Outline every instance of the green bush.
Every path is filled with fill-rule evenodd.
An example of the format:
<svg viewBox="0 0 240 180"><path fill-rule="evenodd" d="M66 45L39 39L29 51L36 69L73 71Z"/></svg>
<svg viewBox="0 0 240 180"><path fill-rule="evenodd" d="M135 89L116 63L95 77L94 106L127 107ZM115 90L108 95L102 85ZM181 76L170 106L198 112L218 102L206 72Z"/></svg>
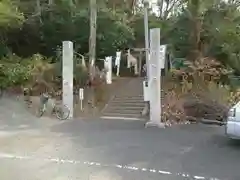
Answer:
<svg viewBox="0 0 240 180"><path fill-rule="evenodd" d="M30 75L30 68L29 63L30 65L30 60L26 59L23 59L17 56L13 55L9 55L8 57L3 58L0 60L1 64L0 69L0 86L1 88L5 88L13 86L21 85L23 84L29 79Z"/></svg>
<svg viewBox="0 0 240 180"><path fill-rule="evenodd" d="M31 87L39 83L43 83L50 86L54 85L55 86L61 85L61 81L59 85L56 80L60 77L61 79L62 73L62 68L61 61L53 64L50 64L51 59L46 58L39 54L36 54L31 57L23 59L15 55L10 55L4 58L0 59L0 87L4 89L8 87L19 86L24 86L26 85ZM74 81L76 86L81 87L85 86L88 79L88 73L87 69L78 64L74 64Z"/></svg>
<svg viewBox="0 0 240 180"><path fill-rule="evenodd" d="M29 71L28 67L21 64L14 64L6 63L8 64L3 64L1 68L0 83L0 87L2 88L6 88L10 86L20 85L24 83L28 80L30 74Z"/></svg>
<svg viewBox="0 0 240 180"><path fill-rule="evenodd" d="M43 70L44 69L40 67L45 63L42 61L47 61L40 55L34 55L31 57L23 59L13 54L11 54L6 57L2 58L0 61L1 62L0 67L0 86L1 88L5 88L15 86L19 86L24 85L30 81L36 74L41 74Z"/></svg>

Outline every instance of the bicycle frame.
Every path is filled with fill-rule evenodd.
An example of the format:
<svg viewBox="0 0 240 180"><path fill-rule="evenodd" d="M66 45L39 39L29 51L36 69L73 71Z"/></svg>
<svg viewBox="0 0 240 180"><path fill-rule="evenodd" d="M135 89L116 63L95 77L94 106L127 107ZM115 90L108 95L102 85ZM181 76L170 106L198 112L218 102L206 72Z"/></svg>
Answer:
<svg viewBox="0 0 240 180"><path fill-rule="evenodd" d="M47 103L48 103L49 97L50 96L45 96L43 93L40 98L40 101L41 105L40 105L43 112L45 112Z"/></svg>
<svg viewBox="0 0 240 180"><path fill-rule="evenodd" d="M40 113L39 116L42 116L45 112L47 108L47 104L49 100L49 96L44 95L43 93L40 98L40 104L41 102L39 110ZM56 103L54 103L53 105L52 103L52 108L53 108L51 112L51 114L55 114L56 115L58 119L63 120L67 119L67 118L69 115L69 110L68 108L67 115L66 117L62 117L62 113L66 113L64 112L62 112L63 108L62 110L62 107L60 107L61 109L61 115L59 115L59 110L60 110ZM64 106L65 108L68 106Z"/></svg>

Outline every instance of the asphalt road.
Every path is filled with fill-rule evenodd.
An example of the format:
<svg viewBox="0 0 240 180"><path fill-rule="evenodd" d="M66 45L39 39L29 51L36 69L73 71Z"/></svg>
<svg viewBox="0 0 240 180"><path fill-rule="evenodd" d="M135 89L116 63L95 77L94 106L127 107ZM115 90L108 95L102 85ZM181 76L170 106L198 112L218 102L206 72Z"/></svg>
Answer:
<svg viewBox="0 0 240 180"><path fill-rule="evenodd" d="M223 128L203 125L185 125L164 129L157 129L153 128L145 129L142 122L136 121L129 122L120 120L77 120L61 122L47 119L15 118L14 123L12 119L5 119L1 116L0 121L0 179L7 180L98 180L190 180L194 179L219 180L240 180L240 143L228 140L224 135Z"/></svg>

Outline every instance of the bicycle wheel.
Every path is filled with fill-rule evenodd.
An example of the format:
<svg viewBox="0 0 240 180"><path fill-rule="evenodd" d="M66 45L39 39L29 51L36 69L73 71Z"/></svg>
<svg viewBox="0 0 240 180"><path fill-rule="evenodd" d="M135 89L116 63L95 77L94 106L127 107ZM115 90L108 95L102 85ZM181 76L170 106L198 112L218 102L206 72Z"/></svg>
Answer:
<svg viewBox="0 0 240 180"><path fill-rule="evenodd" d="M42 117L44 113L44 109L43 108L39 108L36 113L37 118L38 117Z"/></svg>
<svg viewBox="0 0 240 180"><path fill-rule="evenodd" d="M45 106L43 105L39 105L41 106L37 109L36 116L38 117L42 117L45 111Z"/></svg>
<svg viewBox="0 0 240 180"><path fill-rule="evenodd" d="M65 105L58 105L60 106L56 106L55 109L56 117L60 120L65 120L69 117L70 111L70 109Z"/></svg>

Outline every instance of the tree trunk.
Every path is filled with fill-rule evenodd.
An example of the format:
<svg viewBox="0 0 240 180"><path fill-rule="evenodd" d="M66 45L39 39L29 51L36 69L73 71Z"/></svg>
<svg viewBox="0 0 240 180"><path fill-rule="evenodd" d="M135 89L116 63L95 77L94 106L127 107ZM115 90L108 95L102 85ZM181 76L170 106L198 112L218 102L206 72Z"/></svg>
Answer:
<svg viewBox="0 0 240 180"><path fill-rule="evenodd" d="M48 4L51 5L55 4L54 3L54 0L48 0Z"/></svg>
<svg viewBox="0 0 240 180"><path fill-rule="evenodd" d="M93 82L95 78L95 69L96 51L96 32L97 14L97 5L96 0L90 0L90 29L89 46L89 70L90 80L92 95L92 105L96 104L95 103L94 94L94 85L93 87L94 82Z"/></svg>
<svg viewBox="0 0 240 180"><path fill-rule="evenodd" d="M201 0L196 0L192 1L189 1L188 4L188 9L191 15L190 19L191 29L190 37L189 42L190 40L191 48L189 52L188 59L188 60L193 61L194 61L200 57L201 55L201 37L202 21L201 12L199 12L201 3Z"/></svg>
<svg viewBox="0 0 240 180"><path fill-rule="evenodd" d="M36 11L39 16L41 16L41 4L40 0L36 0Z"/></svg>
<svg viewBox="0 0 240 180"><path fill-rule="evenodd" d="M194 18L194 20L192 22L192 36L190 36L191 40L190 38L191 48L189 58L189 60L194 61L200 58L201 56L201 33L202 23L200 18Z"/></svg>

